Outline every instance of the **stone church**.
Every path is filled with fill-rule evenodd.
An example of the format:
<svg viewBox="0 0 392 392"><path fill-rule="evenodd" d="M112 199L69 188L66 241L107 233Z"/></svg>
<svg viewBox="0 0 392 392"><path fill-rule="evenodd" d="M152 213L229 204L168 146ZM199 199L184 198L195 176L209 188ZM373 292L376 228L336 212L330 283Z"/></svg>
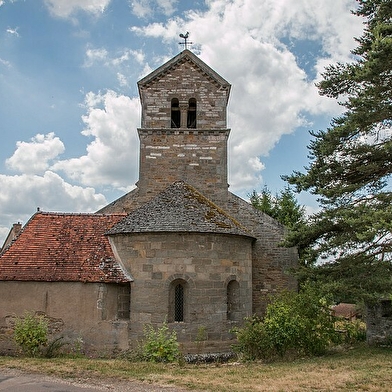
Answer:
<svg viewBox="0 0 392 392"><path fill-rule="evenodd" d="M9 339L15 319L26 311L40 313L48 319L53 334L62 335L70 341L77 339L83 342L86 351L103 354L130 348L142 337L145 324L159 326L166 320L171 330L175 330L184 352L195 350L202 330L203 350L213 352L227 350L234 341L230 329L252 314L263 314L270 295L284 289L296 289L296 282L288 272L297 262L297 251L279 246L285 231L283 226L228 190L227 147L230 131L227 127L227 107L231 85L189 50L186 49L138 82L142 110L141 127L137 130L140 141L139 180L135 189L93 214L54 213L37 211L22 229L14 224L0 257L0 351L13 350Z"/></svg>

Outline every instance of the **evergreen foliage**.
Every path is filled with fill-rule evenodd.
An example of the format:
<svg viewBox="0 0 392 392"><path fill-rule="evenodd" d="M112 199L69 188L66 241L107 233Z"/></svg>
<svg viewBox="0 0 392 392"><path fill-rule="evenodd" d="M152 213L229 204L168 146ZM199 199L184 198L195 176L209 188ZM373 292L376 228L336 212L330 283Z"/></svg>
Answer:
<svg viewBox="0 0 392 392"><path fill-rule="evenodd" d="M299 192L306 190L318 195L322 210L310 218L308 223L291 232L286 244L298 246L306 275L325 282L338 300L363 301L369 303L392 291L392 267L391 260L392 232L392 194L391 189L392 153L392 0L358 0L358 7L353 13L364 19L365 27L362 37L356 39L359 45L353 52L353 61L345 64L340 63L328 66L318 87L321 95L338 99L345 110L343 114L333 120L327 130L312 133L313 139L309 147L311 163L304 173L296 172L284 178ZM324 258L322 265L316 262Z"/></svg>
<svg viewBox="0 0 392 392"><path fill-rule="evenodd" d="M288 186L274 197L266 185L259 194L254 190L250 196L250 201L253 206L261 211L274 218L288 228L291 229L299 225L304 223L305 217L305 210L303 206L299 205L292 190Z"/></svg>

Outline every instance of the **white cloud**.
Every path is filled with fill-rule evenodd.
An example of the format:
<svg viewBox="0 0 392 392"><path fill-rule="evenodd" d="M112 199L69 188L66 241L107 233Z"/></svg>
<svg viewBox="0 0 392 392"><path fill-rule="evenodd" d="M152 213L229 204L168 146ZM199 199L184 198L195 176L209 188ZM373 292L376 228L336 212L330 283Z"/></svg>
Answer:
<svg viewBox="0 0 392 392"><path fill-rule="evenodd" d="M150 16L157 12L163 13L164 15L169 16L173 14L175 10L175 6L178 0L133 0L130 4L133 14L139 18L145 18Z"/></svg>
<svg viewBox="0 0 392 392"><path fill-rule="evenodd" d="M136 0L131 2L131 8L134 15L140 18L142 18L146 17L152 13L152 9L151 8L148 0Z"/></svg>
<svg viewBox="0 0 392 392"><path fill-rule="evenodd" d="M126 76L121 73L118 72L117 75L117 79L121 87L129 86L128 85L128 81Z"/></svg>
<svg viewBox="0 0 392 392"><path fill-rule="evenodd" d="M0 238L5 238L12 224L18 221L25 223L38 207L42 210L47 211L80 212L91 212L97 210L106 204L106 198L101 194L97 194L93 188L88 188L72 185L66 182L57 174L51 171L46 171L42 176L25 174L13 176L0 175L0 188L3 190L0 194Z"/></svg>
<svg viewBox="0 0 392 392"><path fill-rule="evenodd" d="M17 146L16 150L12 156L5 161L8 167L19 172L29 174L37 174L42 173L49 168L51 162L61 154L65 149L64 145L58 137L57 138L53 132L46 135L38 134L31 139L31 142L26 142L18 141L16 145Z"/></svg>
<svg viewBox="0 0 392 392"><path fill-rule="evenodd" d="M11 28L7 28L6 32L12 35L16 35L14 36L19 37L19 34L17 30L18 30L18 27L14 28L15 29Z"/></svg>
<svg viewBox="0 0 392 392"><path fill-rule="evenodd" d="M89 67L93 65L93 64L97 62L101 62L105 63L107 60L108 54L107 50L103 48L98 48L100 49L87 49L86 54L86 59L84 65L85 67Z"/></svg>
<svg viewBox="0 0 392 392"><path fill-rule="evenodd" d="M170 15L175 11L176 7L175 7L178 2L178 0L157 0L158 7L162 10L165 15Z"/></svg>
<svg viewBox="0 0 392 392"><path fill-rule="evenodd" d="M98 15L103 13L107 7L111 0L44 0L47 6L52 15L63 18L68 18L72 14L78 11L83 11L94 15Z"/></svg>
<svg viewBox="0 0 392 392"><path fill-rule="evenodd" d="M112 68L121 66L123 64L128 65L131 59L135 61L139 65L144 63L145 55L143 51L137 50L125 49L113 56L104 48L96 48L94 49L90 48L86 50L86 57L84 63L84 67L90 67L97 64Z"/></svg>
<svg viewBox="0 0 392 392"><path fill-rule="evenodd" d="M11 68L11 63L8 61L1 58L0 59L0 63L9 68L10 66Z"/></svg>
<svg viewBox="0 0 392 392"><path fill-rule="evenodd" d="M139 144L137 137L136 130L140 123L140 106L139 99L119 95L112 91L108 91L104 94L95 94L91 92L86 95L85 104L88 114L82 117L86 127L81 133L94 139L88 144L86 155L79 157L57 162L52 166L52 170L63 171L73 180L88 186L109 185L116 187L126 188L132 186L137 180L137 163Z"/></svg>

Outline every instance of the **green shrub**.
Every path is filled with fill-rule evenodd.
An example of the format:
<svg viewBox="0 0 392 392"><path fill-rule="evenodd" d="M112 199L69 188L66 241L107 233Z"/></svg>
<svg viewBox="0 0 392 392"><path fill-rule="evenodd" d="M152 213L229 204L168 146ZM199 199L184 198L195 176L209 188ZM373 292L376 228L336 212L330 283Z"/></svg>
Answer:
<svg viewBox="0 0 392 392"><path fill-rule="evenodd" d="M41 316L36 316L29 313L25 313L24 317L17 318L16 322L15 322L14 339L16 343L22 350L26 355L34 357L41 354L42 347L46 345L48 341L48 324L45 319Z"/></svg>
<svg viewBox="0 0 392 392"><path fill-rule="evenodd" d="M166 321L161 327L156 329L151 325L146 325L144 329L144 338L142 342L140 350L141 358L144 360L154 362L172 362L178 359L180 354L179 349L179 345L177 341L177 336L175 331L170 332Z"/></svg>
<svg viewBox="0 0 392 392"><path fill-rule="evenodd" d="M243 328L235 328L232 330L236 335L238 342L237 344L233 346L234 351L244 356L244 359L248 360L265 359L272 356L272 349L266 336L265 326L264 325L261 318L254 316L245 319L245 324Z"/></svg>
<svg viewBox="0 0 392 392"><path fill-rule="evenodd" d="M335 326L336 330L340 332L343 338L344 343L353 344L359 342L366 341L366 325L363 321L359 320L346 320L342 318L335 322Z"/></svg>
<svg viewBox="0 0 392 392"><path fill-rule="evenodd" d="M290 292L284 292L276 296L268 306L265 317L261 319L254 317L246 320L244 328L234 330L239 343L233 348L247 359L266 359L270 360L276 357L282 357L288 353L296 355L319 355L325 352L331 344L339 342L340 336L334 327L334 318L331 314L328 301L324 298L319 296L313 288L306 286L300 293Z"/></svg>

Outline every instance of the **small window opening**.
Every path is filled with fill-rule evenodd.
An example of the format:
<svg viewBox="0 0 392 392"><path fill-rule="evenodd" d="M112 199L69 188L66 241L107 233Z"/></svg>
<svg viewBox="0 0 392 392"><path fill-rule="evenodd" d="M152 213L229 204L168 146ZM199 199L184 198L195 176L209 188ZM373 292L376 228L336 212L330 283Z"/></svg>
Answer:
<svg viewBox="0 0 392 392"><path fill-rule="evenodd" d="M183 322L184 320L184 289L183 284L179 283L175 286L174 299L174 321L177 322Z"/></svg>
<svg viewBox="0 0 392 392"><path fill-rule="evenodd" d="M189 101L189 103L187 115L187 128L196 128L196 100L195 98L191 98Z"/></svg>
<svg viewBox="0 0 392 392"><path fill-rule="evenodd" d="M228 283L227 288L227 320L232 321L238 321L241 319L240 308L240 296L239 283L235 280L233 280Z"/></svg>
<svg viewBox="0 0 392 392"><path fill-rule="evenodd" d="M180 128L181 120L181 114L179 105L179 101L177 98L173 98L171 101L171 128Z"/></svg>
<svg viewBox="0 0 392 392"><path fill-rule="evenodd" d="M119 285L118 290L118 299L117 301L118 305L117 314L118 319L129 320L130 318L130 285Z"/></svg>

